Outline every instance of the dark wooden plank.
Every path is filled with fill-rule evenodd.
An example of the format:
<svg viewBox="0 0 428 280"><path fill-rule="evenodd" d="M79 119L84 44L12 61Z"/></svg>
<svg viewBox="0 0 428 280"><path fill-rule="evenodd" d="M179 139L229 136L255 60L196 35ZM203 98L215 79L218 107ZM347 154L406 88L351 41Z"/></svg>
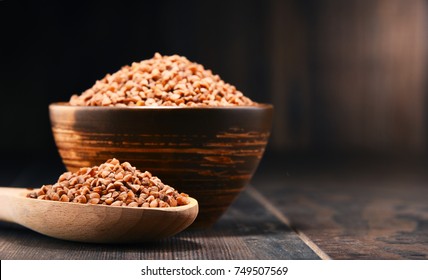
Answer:
<svg viewBox="0 0 428 280"><path fill-rule="evenodd" d="M44 236L22 227L6 223L0 223L0 259L315 259L319 258L298 236L295 232L273 215L267 211L265 207L256 201L245 191L239 197L220 220L211 229L189 229L174 237L149 244L125 245L107 245L78 243L58 240ZM59 162L40 159L21 169L18 177L13 180L12 185L23 187L35 187L54 182L63 171L63 165Z"/></svg>
<svg viewBox="0 0 428 280"><path fill-rule="evenodd" d="M312 42L314 59L314 80L309 82L314 86L313 104L312 121L312 143L339 152L346 150L373 152L401 155L419 155L426 152L426 84L425 79L427 52L424 41L420 39L427 31L426 21L428 17L426 2L421 0L412 1L411 6L407 0L371 1L350 1L328 0L316 5L315 15L310 18L314 21Z"/></svg>
<svg viewBox="0 0 428 280"><path fill-rule="evenodd" d="M317 255L301 241L294 231L266 211L264 207L252 199L245 191L215 226L210 229L189 229L174 237L150 244L112 245L88 244L58 240L44 236L18 226L4 223L0 224L0 259L149 259L318 259Z"/></svg>
<svg viewBox="0 0 428 280"><path fill-rule="evenodd" d="M306 165L289 167L279 164L269 169L274 173L267 172L254 179L254 183L259 191L269 198L277 208L287 215L293 227L304 233L326 253L334 259L428 259L428 176L426 172L426 165L400 162L396 165L384 163L369 165L330 165L326 164L321 168L316 168Z"/></svg>

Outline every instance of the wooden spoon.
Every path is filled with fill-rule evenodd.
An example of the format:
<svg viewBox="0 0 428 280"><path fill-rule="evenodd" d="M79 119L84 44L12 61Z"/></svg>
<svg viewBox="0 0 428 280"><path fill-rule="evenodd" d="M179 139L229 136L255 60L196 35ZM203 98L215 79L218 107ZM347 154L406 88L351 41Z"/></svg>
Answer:
<svg viewBox="0 0 428 280"><path fill-rule="evenodd" d="M191 197L188 205L175 207L163 208L117 207L113 206L84 204L43 200L27 198L26 194L31 191L23 188L0 188L0 221L4 221L16 223L48 236L65 240L98 243L130 243L151 241L171 236L180 232L192 224L198 213L198 202Z"/></svg>

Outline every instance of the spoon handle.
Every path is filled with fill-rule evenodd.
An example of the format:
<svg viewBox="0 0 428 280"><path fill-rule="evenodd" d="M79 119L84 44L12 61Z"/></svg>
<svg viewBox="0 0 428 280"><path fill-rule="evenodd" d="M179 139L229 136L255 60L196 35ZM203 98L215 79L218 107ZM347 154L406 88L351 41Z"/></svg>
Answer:
<svg viewBox="0 0 428 280"><path fill-rule="evenodd" d="M14 217L14 205L12 204L17 203L17 202L18 201L13 199L16 198L21 194L21 195L28 190L24 188L4 187L0 187L0 221L11 222L15 222Z"/></svg>

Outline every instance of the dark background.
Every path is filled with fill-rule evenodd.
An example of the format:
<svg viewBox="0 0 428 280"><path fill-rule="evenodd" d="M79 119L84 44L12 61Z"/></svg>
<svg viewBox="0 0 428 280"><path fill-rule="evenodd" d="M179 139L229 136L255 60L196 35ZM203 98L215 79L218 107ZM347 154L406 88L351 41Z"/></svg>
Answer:
<svg viewBox="0 0 428 280"><path fill-rule="evenodd" d="M18 154L30 158L41 156L58 158L50 129L48 114L48 104L59 101L67 101L72 94L80 93L106 74L117 71L121 66L152 57L154 53L183 55L213 71L255 101L275 104L275 120L267 154L294 156L303 158L317 156L350 158L355 157L405 159L425 159L427 154L427 62L428 8L427 1L387 0L361 1L356 0L224 1L140 1L125 3L121 1L90 3L35 1L30 2L3 0L0 4L1 43L0 48L0 108L1 120L0 155L5 158Z"/></svg>

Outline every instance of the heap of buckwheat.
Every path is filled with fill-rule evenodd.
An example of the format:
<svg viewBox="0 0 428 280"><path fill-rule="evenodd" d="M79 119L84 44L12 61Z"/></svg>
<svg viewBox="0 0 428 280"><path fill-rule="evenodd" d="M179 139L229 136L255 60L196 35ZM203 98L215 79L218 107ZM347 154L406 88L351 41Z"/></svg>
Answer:
<svg viewBox="0 0 428 280"><path fill-rule="evenodd" d="M183 205L187 205L190 201L187 194L183 193L179 193L173 188L167 185L163 184L159 178L146 171L142 172L137 169L127 162L120 163L117 159L111 159L98 166L81 168L80 170L74 173L70 172L63 173L54 185L43 185L40 190L29 193L26 197L39 199L88 204L99 204L115 206L144 207L171 207Z"/></svg>
<svg viewBox="0 0 428 280"><path fill-rule="evenodd" d="M70 100L70 105L85 106L187 106L193 107L198 106L237 106L254 105L255 103L245 96L233 86L221 80L219 76L214 74L209 70L204 69L202 65L191 62L185 57L176 55L164 56L156 53L152 59L144 60L138 63L134 63L130 66L125 66L115 73L106 75L103 79L98 81L89 89L85 91L80 95L73 95Z"/></svg>

